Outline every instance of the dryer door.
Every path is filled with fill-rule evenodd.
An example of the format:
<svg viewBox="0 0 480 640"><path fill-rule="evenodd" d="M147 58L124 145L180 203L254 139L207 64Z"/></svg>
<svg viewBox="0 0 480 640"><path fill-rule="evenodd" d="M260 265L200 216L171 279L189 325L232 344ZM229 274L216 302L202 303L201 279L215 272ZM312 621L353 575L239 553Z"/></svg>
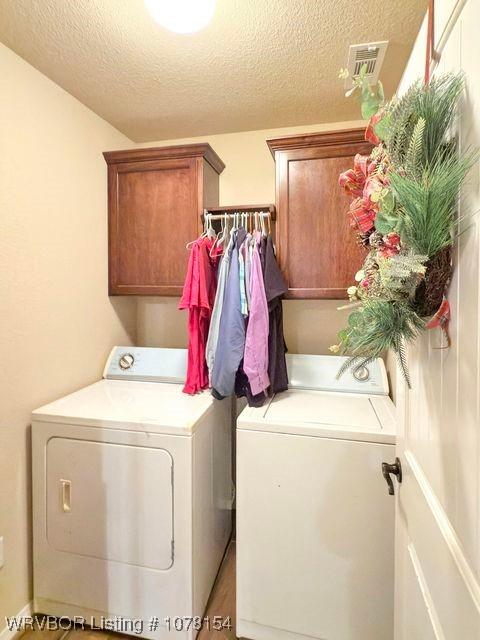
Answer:
<svg viewBox="0 0 480 640"><path fill-rule="evenodd" d="M49 544L58 551L157 569L168 569L172 564L173 516L172 457L166 450L134 446L61 438L56 437L49 440L47 447L47 536Z"/></svg>

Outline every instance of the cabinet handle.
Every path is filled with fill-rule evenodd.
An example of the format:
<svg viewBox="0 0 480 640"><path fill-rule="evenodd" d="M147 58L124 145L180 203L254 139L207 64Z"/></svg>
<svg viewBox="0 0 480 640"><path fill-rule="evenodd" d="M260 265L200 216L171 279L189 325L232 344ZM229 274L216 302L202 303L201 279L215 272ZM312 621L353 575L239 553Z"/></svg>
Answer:
<svg viewBox="0 0 480 640"><path fill-rule="evenodd" d="M64 512L71 512L71 481L62 479L60 481L62 488L62 508Z"/></svg>

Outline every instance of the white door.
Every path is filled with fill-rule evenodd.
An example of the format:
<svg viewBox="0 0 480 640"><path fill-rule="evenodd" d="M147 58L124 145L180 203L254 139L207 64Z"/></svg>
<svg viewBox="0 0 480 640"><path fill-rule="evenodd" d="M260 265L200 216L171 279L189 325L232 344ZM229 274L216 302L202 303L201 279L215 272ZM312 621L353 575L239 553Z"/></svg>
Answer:
<svg viewBox="0 0 480 640"><path fill-rule="evenodd" d="M55 437L50 439L47 445L47 537L50 546L56 550L78 555L162 570L168 569L172 565L173 515L172 457L166 450L135 446Z"/></svg>
<svg viewBox="0 0 480 640"><path fill-rule="evenodd" d="M434 335L425 337L411 354L410 363L413 389L407 393L402 387L398 400L400 430L397 451L402 467L403 477L401 486L396 483L396 564L395 640L478 640L480 636L480 591L478 579L478 450L471 441L473 422L449 419L456 409L447 406L455 397L455 386L442 387L440 375L433 375L434 369L442 370L441 361L446 356L433 349L429 342L434 340ZM472 396L472 406L460 409L461 415L475 410L476 398ZM444 364L444 374L449 370ZM480 425L476 422L477 433Z"/></svg>
<svg viewBox="0 0 480 640"><path fill-rule="evenodd" d="M413 390L407 391L400 380L397 397L399 438L397 452L403 468L403 482L397 489L395 640L478 640L480 636L480 391L479 271L480 205L479 171L477 166L471 173L460 198L459 235L454 254L454 274L448 296L452 309L451 334L452 346L442 350L442 337L435 331L428 332L410 351L409 357ZM479 36L480 4L477 0L436 0L436 34L441 57L437 72L464 70L467 85L458 120L459 139L462 147L480 146L480 40ZM424 35L418 40L400 88L400 95L415 78L422 76L425 50Z"/></svg>

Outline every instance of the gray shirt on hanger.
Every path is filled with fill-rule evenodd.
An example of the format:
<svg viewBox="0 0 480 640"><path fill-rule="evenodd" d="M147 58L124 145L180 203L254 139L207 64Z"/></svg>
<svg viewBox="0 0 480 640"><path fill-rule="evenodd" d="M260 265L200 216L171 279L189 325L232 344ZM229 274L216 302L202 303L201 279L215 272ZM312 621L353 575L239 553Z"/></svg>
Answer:
<svg viewBox="0 0 480 640"><path fill-rule="evenodd" d="M235 235L232 230L229 242L225 249L219 266L216 295L210 323L209 332L206 347L206 361L209 372L210 384L211 384L216 351L218 343L220 323L225 295L226 282L228 277L231 255L235 241Z"/></svg>

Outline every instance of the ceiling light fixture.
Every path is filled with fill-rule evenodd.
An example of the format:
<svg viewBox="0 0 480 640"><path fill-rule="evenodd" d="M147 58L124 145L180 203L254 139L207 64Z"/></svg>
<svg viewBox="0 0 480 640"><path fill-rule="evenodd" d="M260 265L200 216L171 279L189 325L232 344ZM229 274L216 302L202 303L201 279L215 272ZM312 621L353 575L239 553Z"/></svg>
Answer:
<svg viewBox="0 0 480 640"><path fill-rule="evenodd" d="M145 4L152 17L162 26L176 33L187 34L196 32L207 26L213 16L215 10L216 0L145 0Z"/></svg>

